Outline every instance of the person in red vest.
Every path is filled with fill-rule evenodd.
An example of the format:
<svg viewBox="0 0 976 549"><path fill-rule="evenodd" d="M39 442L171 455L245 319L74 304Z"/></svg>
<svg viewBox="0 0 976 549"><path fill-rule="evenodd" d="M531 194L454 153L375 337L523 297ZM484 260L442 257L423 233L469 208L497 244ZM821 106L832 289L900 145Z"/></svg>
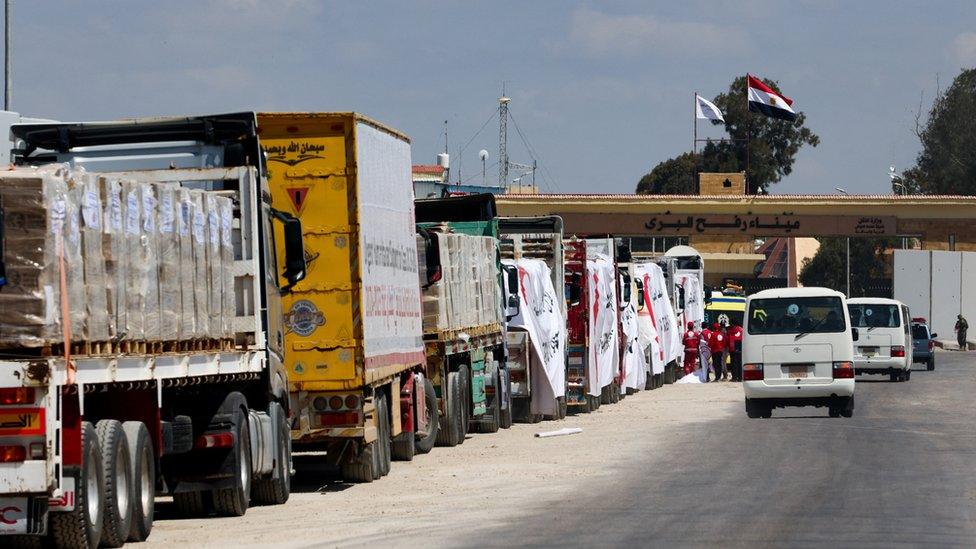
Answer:
<svg viewBox="0 0 976 549"><path fill-rule="evenodd" d="M743 328L734 323L728 332L730 359L731 357L731 373L733 382L742 382L742 351L741 346L743 338Z"/></svg>
<svg viewBox="0 0 976 549"><path fill-rule="evenodd" d="M684 348L684 372L686 375L694 372L698 361L698 350L700 335L694 328L694 322L688 322L686 331L683 338Z"/></svg>
<svg viewBox="0 0 976 549"><path fill-rule="evenodd" d="M727 352L728 346L728 336L725 327L715 323L709 339L709 346L711 353L713 370L716 381L724 381L727 370L726 364L728 356Z"/></svg>

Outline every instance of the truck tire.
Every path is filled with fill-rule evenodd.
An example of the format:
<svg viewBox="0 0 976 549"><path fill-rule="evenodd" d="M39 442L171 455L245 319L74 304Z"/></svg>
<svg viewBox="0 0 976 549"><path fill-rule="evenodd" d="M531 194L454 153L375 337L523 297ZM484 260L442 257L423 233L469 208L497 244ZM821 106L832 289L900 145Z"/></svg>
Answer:
<svg viewBox="0 0 976 549"><path fill-rule="evenodd" d="M469 432L471 432L471 416L473 397L472 399L471 375L469 367L463 364L459 368L459 383L461 390L461 399L462 403L461 408L461 436L459 444L463 444L464 440Z"/></svg>
<svg viewBox="0 0 976 549"><path fill-rule="evenodd" d="M611 390L611 385L606 385L601 390L600 396L598 397L601 405L608 405L612 403Z"/></svg>
<svg viewBox="0 0 976 549"><path fill-rule="evenodd" d="M145 541L151 533L154 517L154 503L156 482L155 457L151 440L147 427L140 421L126 421L122 426L128 446L131 464L131 475L133 488L132 511L131 527L126 541L136 542Z"/></svg>
<svg viewBox="0 0 976 549"><path fill-rule="evenodd" d="M531 423L530 418L530 399L526 398L519 398L517 399L513 398L511 402L511 406L513 410L513 420L520 423Z"/></svg>
<svg viewBox="0 0 976 549"><path fill-rule="evenodd" d="M446 414L441 417L437 440L437 445L452 447L458 445L464 437L461 427L463 416L461 409L463 405L460 376L460 372L448 372L445 384L442 389Z"/></svg>
<svg viewBox="0 0 976 549"><path fill-rule="evenodd" d="M235 486L228 488L221 488L213 490L213 506L216 513L223 516L243 516L249 506L252 480L252 472L248 420L248 416L242 408L238 408L234 413L235 417L233 421L234 444L230 450L233 457L232 479Z"/></svg>
<svg viewBox="0 0 976 549"><path fill-rule="evenodd" d="M212 499L207 492L201 491L188 491L188 492L173 493L173 501L179 515L189 518L194 517L200 517L209 514L211 507L210 503Z"/></svg>
<svg viewBox="0 0 976 549"><path fill-rule="evenodd" d="M122 547L130 534L132 519L132 505L134 498L134 490L132 472L132 462L129 451L129 446L121 422L111 419L105 419L96 423L96 430L101 450L104 476L104 518L100 545L104 547Z"/></svg>
<svg viewBox="0 0 976 549"><path fill-rule="evenodd" d="M81 433L82 464L76 484L75 509L69 512L51 513L49 523L49 533L55 546L63 548L95 548L101 540L104 514L104 476L101 451L95 427L89 422L82 422Z"/></svg>
<svg viewBox="0 0 976 549"><path fill-rule="evenodd" d="M342 463L341 468L341 476L345 482L356 483L369 483L378 478L378 460L376 456L376 447L375 443L364 444L358 455Z"/></svg>
<svg viewBox="0 0 976 549"><path fill-rule="evenodd" d="M935 367L935 364L934 357L930 357L926 363L926 367L928 371L934 371Z"/></svg>
<svg viewBox="0 0 976 549"><path fill-rule="evenodd" d="M402 432L393 439L391 445L391 452L392 460L397 461L412 461L417 452L416 447L416 439L415 432Z"/></svg>
<svg viewBox="0 0 976 549"><path fill-rule="evenodd" d="M437 441L439 433L440 421L438 414L438 406L436 394L433 384L430 380L424 377L424 398L426 407L427 417L430 418L430 424L429 431L426 436L421 437L416 439L416 447L417 453L424 454L428 454Z"/></svg>
<svg viewBox="0 0 976 549"><path fill-rule="evenodd" d="M513 423L511 388L511 384L510 377L507 370L506 370L499 373L504 392L501 394L508 395L508 406L504 409L501 410L500 415L499 427L502 429L509 429Z"/></svg>
<svg viewBox="0 0 976 549"><path fill-rule="evenodd" d="M591 412L599 409L601 405L601 396L596 396L586 395L586 397L589 401L589 408Z"/></svg>
<svg viewBox="0 0 976 549"><path fill-rule="evenodd" d="M375 402L377 417L377 426L378 436L376 441L379 460L379 476L382 477L388 475L391 469L391 420L385 390L379 389L375 396Z"/></svg>
<svg viewBox="0 0 976 549"><path fill-rule="evenodd" d="M567 403L565 396L561 397L557 397L557 401L558 419L562 420L566 418L568 412Z"/></svg>
<svg viewBox="0 0 976 549"><path fill-rule="evenodd" d="M281 443L277 449L273 471L267 477L255 479L253 483L252 495L254 502L263 505L279 505L287 502L290 495L291 465L291 451L290 430L284 413L279 415L278 436Z"/></svg>

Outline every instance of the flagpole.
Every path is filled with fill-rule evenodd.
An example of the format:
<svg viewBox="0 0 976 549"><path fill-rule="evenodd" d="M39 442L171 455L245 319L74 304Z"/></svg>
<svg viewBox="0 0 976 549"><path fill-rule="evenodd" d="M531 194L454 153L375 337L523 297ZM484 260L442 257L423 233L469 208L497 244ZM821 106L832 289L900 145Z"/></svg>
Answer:
<svg viewBox="0 0 976 549"><path fill-rule="evenodd" d="M751 111L749 108L749 73L747 73L746 86L746 92L745 96L747 105L747 120L746 127L747 131L746 148L746 159L745 182L745 191L747 195L749 194L750 182L750 159L751 137L752 115Z"/></svg>
<svg viewBox="0 0 976 549"><path fill-rule="evenodd" d="M698 99L697 90L694 93L693 118L694 133L693 148L693 173L692 171L693 182L696 188L696 193L700 195L700 190L697 175L698 162L697 155L697 121Z"/></svg>

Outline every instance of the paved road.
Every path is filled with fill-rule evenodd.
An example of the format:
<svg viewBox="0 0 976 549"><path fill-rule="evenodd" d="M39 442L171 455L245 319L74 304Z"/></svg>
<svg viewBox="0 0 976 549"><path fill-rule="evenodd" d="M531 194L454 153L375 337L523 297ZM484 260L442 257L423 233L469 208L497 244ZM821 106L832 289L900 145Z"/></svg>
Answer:
<svg viewBox="0 0 976 549"><path fill-rule="evenodd" d="M501 527L495 526L449 540L450 545L611 546L811 546L976 545L976 353L939 353L936 372L917 369L908 383L891 383L878 375L858 378L855 416L851 419L828 419L825 409L807 408L775 411L772 420L748 420L744 413L683 429L667 450L643 459L638 455L620 468L610 483Z"/></svg>

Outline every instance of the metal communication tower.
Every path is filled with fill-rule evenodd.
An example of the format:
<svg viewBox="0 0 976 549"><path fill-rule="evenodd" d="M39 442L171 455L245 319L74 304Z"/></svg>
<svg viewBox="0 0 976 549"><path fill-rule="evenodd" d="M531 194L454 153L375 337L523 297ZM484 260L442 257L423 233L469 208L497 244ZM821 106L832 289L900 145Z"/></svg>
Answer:
<svg viewBox="0 0 976 549"><path fill-rule="evenodd" d="M503 93L499 100L499 120L500 124L499 131L499 186L505 187L508 185L509 163L507 149L507 133L508 105L510 98L506 97L503 88Z"/></svg>

